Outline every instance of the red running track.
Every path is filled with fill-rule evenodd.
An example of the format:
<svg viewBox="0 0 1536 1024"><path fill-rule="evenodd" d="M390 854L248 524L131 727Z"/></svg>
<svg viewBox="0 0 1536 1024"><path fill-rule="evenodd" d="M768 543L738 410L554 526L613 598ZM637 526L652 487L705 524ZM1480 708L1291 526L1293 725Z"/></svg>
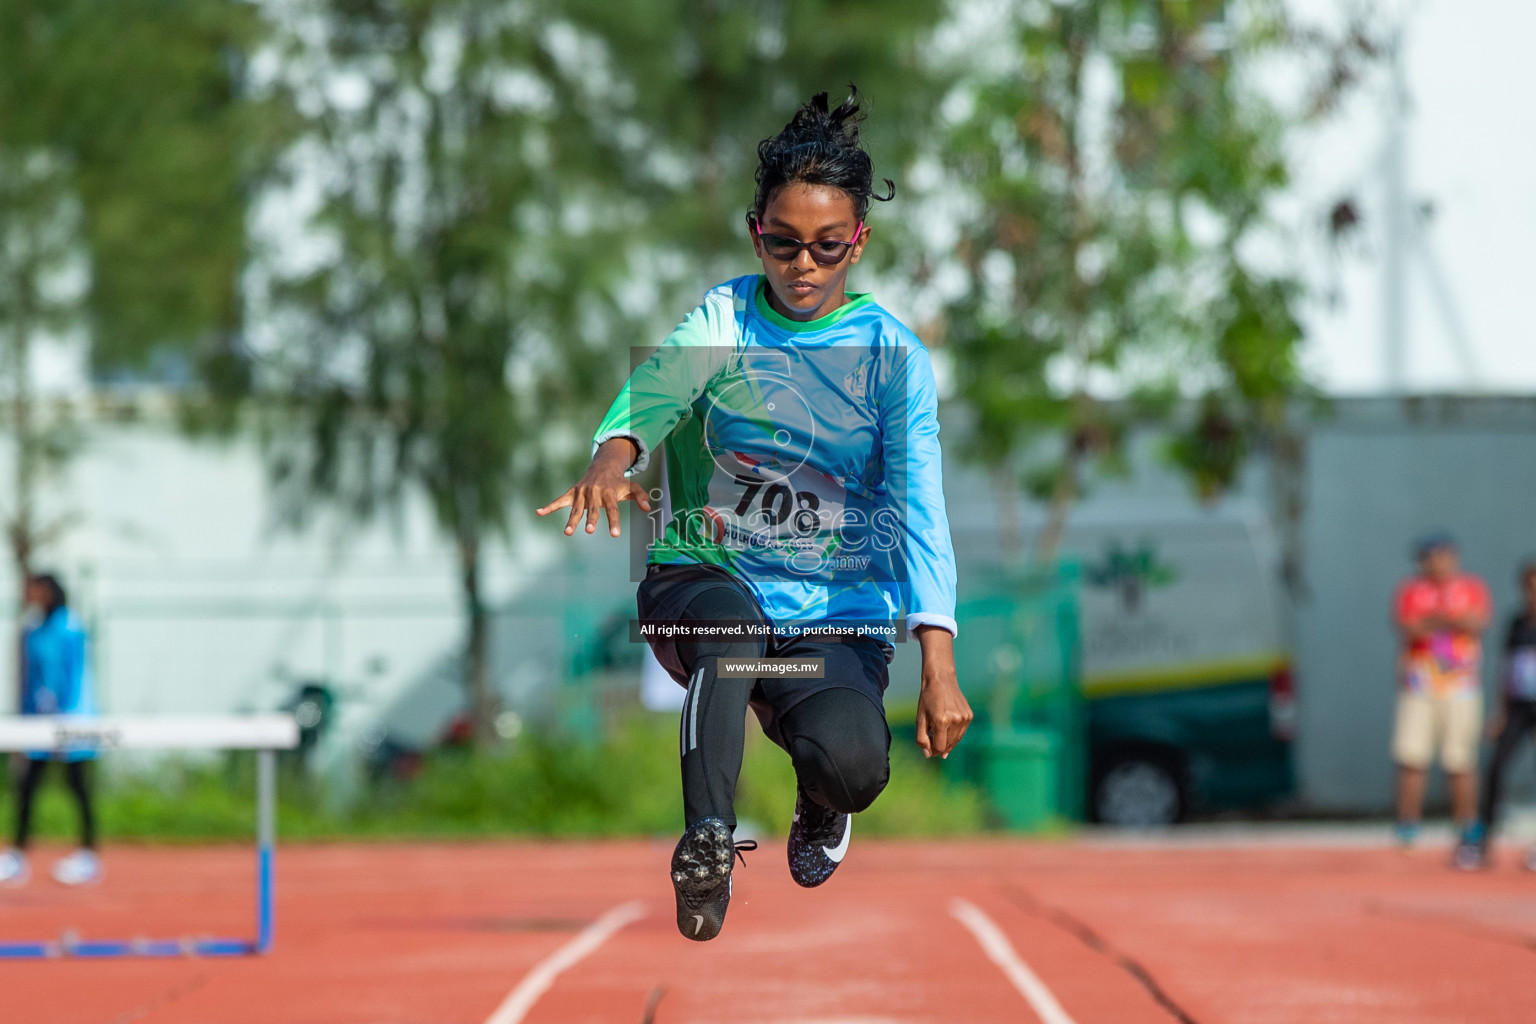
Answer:
<svg viewBox="0 0 1536 1024"><path fill-rule="evenodd" d="M723 936L706 945L676 935L666 865L670 843L523 843L294 846L279 850L277 948L270 957L241 959L0 962L0 1021L53 1024L485 1024L541 963L546 989L524 993L527 1024L879 1024L1033 1022L1043 1019L1016 984L1022 966L1072 1024L1526 1024L1536 1017L1536 877L1516 870L1511 856L1494 871L1452 874L1438 851L1410 858L1384 848L1127 846L1092 842L862 842L856 838L844 867L825 888L805 892L790 882L777 841L747 856ZM249 934L251 855L241 848L110 848L105 884L78 892L42 880L0 892L0 941L56 936L68 927L84 938ZM1011 978L954 913L956 898L969 901L1015 959ZM550 960L605 920L618 930L572 963ZM631 923L605 916L637 899L647 914Z"/></svg>

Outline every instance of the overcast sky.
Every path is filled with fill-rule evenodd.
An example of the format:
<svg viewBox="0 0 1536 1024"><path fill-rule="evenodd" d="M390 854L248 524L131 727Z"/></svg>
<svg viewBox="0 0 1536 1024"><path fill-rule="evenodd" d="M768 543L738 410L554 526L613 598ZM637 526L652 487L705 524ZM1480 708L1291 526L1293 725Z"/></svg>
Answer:
<svg viewBox="0 0 1536 1024"><path fill-rule="evenodd" d="M1536 3L1531 0L1418 0L1391 8L1406 13L1405 72L1411 96L1408 173L1412 197L1433 202L1435 213L1422 238L1442 273L1471 350L1476 373L1470 380L1420 262L1409 261L1409 351L1407 379L1410 390L1536 393L1536 261L1531 252L1536 233ZM1320 263L1319 280L1339 285L1341 302L1331 309L1320 304L1310 317L1309 362L1327 389L1341 394L1380 391L1385 381L1381 321L1381 262L1373 233L1380 228L1381 178L1379 167L1384 133L1382 92L1378 89L1361 95L1342 119L1306 150L1302 189L1314 198L1355 190L1362 196L1367 229L1359 254L1345 259L1339 272ZM1341 0L1291 0L1297 12L1326 16L1342 8Z"/></svg>

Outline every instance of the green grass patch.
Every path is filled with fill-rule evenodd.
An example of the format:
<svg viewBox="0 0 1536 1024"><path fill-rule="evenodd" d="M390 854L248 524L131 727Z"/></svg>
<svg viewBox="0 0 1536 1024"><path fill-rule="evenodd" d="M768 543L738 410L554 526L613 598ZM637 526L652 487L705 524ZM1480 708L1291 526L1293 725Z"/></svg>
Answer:
<svg viewBox="0 0 1536 1024"><path fill-rule="evenodd" d="M283 840L520 837L606 837L672 834L683 824L674 715L634 713L617 720L600 743L580 743L564 737L528 736L502 750L481 755L449 749L432 754L416 778L367 786L348 807L338 807L316 784L284 774L279 785L278 828ZM254 820L254 761L250 754L232 754L211 762L161 762L151 771L103 773L98 786L100 829L104 840L200 841L250 839ZM975 834L988 826L985 802L976 788L946 779L914 749L898 740L892 752L892 779L886 791L858 821L861 835L940 836ZM793 812L795 781L789 757L750 725L737 804L738 814L777 836L786 830ZM67 842L75 833L74 810L61 776L51 777L38 798L38 835Z"/></svg>

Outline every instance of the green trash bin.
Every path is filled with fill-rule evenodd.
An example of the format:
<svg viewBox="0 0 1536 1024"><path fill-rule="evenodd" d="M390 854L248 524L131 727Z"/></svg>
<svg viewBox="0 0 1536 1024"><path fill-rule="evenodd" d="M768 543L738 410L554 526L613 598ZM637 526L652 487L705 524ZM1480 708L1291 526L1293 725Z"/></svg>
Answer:
<svg viewBox="0 0 1536 1024"><path fill-rule="evenodd" d="M969 595L956 609L961 632L956 643L957 669L977 717L972 731L956 752L975 742L951 769L981 787L1001 824L1010 831L1032 831L1080 817L1083 777L1081 696L1077 678L1077 564L1065 562L1047 567L1034 566L1016 570L974 567L968 575Z"/></svg>
<svg viewBox="0 0 1536 1024"><path fill-rule="evenodd" d="M979 762L981 780L989 800L1007 829L1018 831L1039 830L1058 813L1059 771L1061 738L1054 732L1041 729L1001 729L982 736L975 754Z"/></svg>

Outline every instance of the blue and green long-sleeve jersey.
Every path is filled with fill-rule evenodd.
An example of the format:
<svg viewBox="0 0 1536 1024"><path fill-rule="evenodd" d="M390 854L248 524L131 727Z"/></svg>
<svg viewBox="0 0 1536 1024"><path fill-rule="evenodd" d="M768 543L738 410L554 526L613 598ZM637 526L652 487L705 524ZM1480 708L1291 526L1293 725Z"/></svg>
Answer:
<svg viewBox="0 0 1536 1024"><path fill-rule="evenodd" d="M640 450L631 474L645 469L656 450L664 450L662 530L650 543L650 564L703 563L721 566L749 585L775 624L906 622L908 629L931 624L955 633L955 562L943 497L936 388L929 353L917 337L867 294L850 294L848 302L822 319L799 323L775 313L766 301L763 278L754 274L716 286L655 352L636 367L597 430L593 448L616 435L631 438Z"/></svg>

